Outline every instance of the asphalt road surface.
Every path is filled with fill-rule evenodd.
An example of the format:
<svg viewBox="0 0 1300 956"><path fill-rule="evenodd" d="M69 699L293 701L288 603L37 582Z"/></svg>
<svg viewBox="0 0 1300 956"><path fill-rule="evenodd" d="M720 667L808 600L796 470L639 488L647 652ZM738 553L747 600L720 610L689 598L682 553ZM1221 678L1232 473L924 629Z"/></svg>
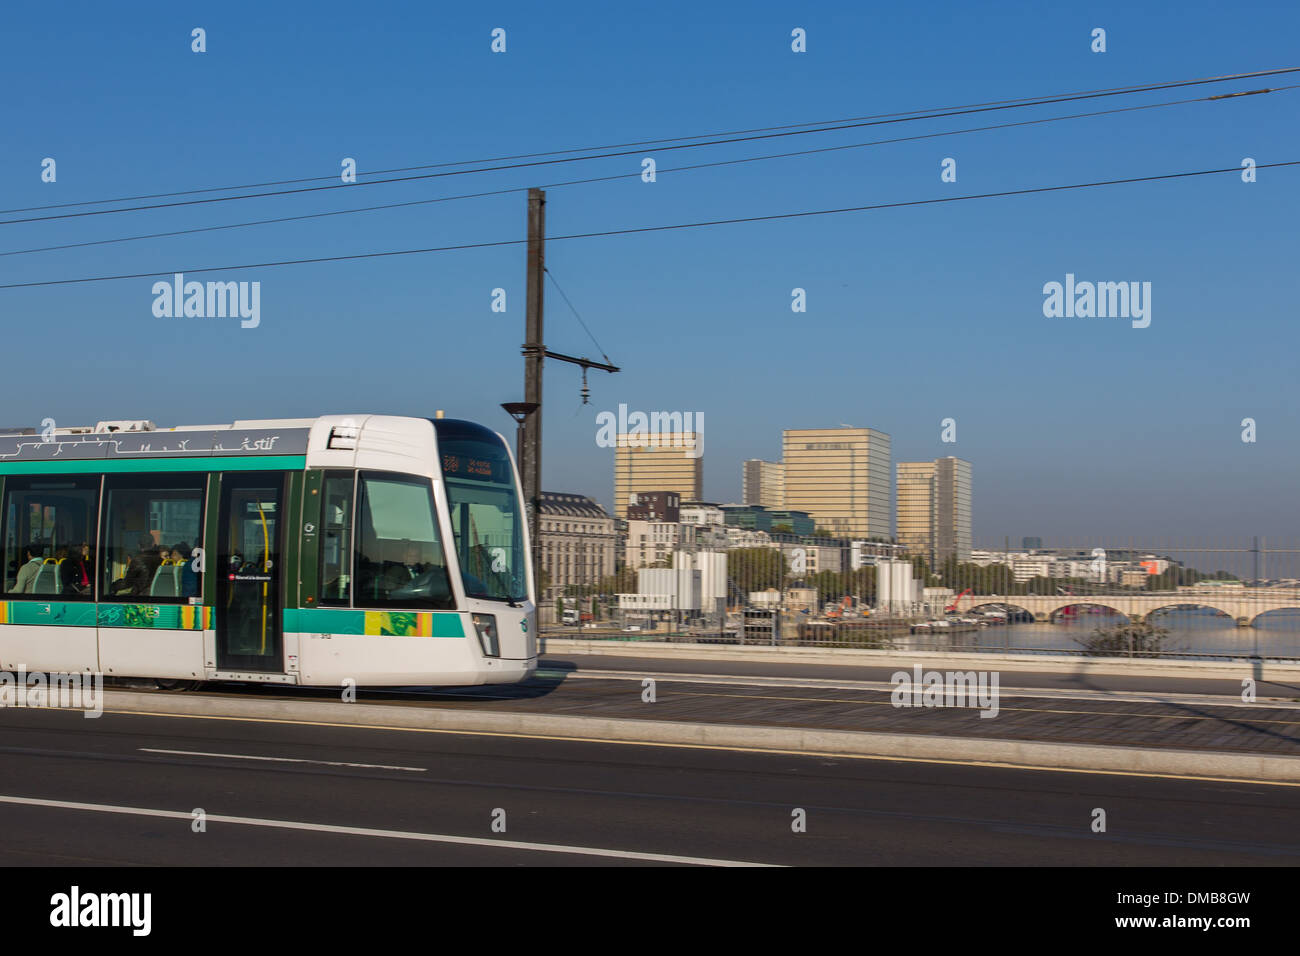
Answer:
<svg viewBox="0 0 1300 956"><path fill-rule="evenodd" d="M115 715L87 721L79 712L0 710L0 865L582 865L732 863L791 865L1295 865L1300 859L1300 786L1231 783L1189 778L1023 770L931 762L752 753L725 749L574 742L534 737L371 729L256 720ZM203 810L206 832L194 832L195 811ZM1094 832L1097 809L1105 811L1105 832ZM807 832L794 832L800 809Z"/></svg>

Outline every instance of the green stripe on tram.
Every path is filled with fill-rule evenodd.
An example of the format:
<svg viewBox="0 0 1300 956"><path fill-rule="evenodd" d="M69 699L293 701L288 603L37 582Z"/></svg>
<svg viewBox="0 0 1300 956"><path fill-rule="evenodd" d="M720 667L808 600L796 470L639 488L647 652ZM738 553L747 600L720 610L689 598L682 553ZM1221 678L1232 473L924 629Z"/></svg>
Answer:
<svg viewBox="0 0 1300 956"><path fill-rule="evenodd" d="M97 623L97 605L88 603L21 601L4 602L4 606L0 611L0 623L22 625L94 627Z"/></svg>
<svg viewBox="0 0 1300 956"><path fill-rule="evenodd" d="M358 609L311 608L307 609L285 609L284 614L284 629L286 633L322 633L346 635L430 637L439 638L462 638L466 636L460 612L434 612L370 611Z"/></svg>
<svg viewBox="0 0 1300 956"><path fill-rule="evenodd" d="M114 459L86 459L19 461L0 461L0 475L90 474L109 473L208 472L258 471L267 470L305 470L305 456L232 456L217 458L146 458L126 460Z"/></svg>
<svg viewBox="0 0 1300 956"><path fill-rule="evenodd" d="M213 608L196 605L170 605L41 601L0 601L0 625L53 626L119 628L147 628L163 630L203 630L213 627ZM285 609L283 617L285 633L324 633L344 635L463 638L466 633L460 612L418 612L312 608L308 609Z"/></svg>
<svg viewBox="0 0 1300 956"><path fill-rule="evenodd" d="M36 626L146 628L173 630L201 630L211 622L211 609L196 605L171 605L26 601L0 601L0 624Z"/></svg>

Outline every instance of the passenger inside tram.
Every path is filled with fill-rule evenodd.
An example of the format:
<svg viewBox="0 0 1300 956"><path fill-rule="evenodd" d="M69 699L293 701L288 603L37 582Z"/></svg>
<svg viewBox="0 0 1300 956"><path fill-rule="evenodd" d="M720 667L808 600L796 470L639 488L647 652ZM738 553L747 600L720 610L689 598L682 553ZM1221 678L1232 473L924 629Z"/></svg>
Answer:
<svg viewBox="0 0 1300 956"><path fill-rule="evenodd" d="M44 562L44 549L38 544L33 543L24 549L25 563L19 568L14 586L12 590L17 593L31 593L36 578Z"/></svg>
<svg viewBox="0 0 1300 956"><path fill-rule="evenodd" d="M111 593L144 596L148 595L156 573L162 559L151 534L142 534L138 541L138 552L131 557L126 571L123 577L113 582L110 588Z"/></svg>
<svg viewBox="0 0 1300 956"><path fill-rule="evenodd" d="M198 574L194 567L194 561L190 556L192 552L191 546L187 542L181 541L172 550L173 561L181 564L180 582L181 580L180 597L193 597L199 594Z"/></svg>
<svg viewBox="0 0 1300 956"><path fill-rule="evenodd" d="M84 541L71 550L70 554L61 566L63 587L63 593L69 595L84 595L90 593L91 587L89 572L93 563L90 559L90 545Z"/></svg>

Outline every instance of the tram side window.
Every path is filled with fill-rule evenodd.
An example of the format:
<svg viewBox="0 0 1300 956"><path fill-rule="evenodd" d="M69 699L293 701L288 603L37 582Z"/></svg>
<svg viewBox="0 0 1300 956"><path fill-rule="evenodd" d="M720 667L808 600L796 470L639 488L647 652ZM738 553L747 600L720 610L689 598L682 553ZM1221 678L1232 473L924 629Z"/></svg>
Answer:
<svg viewBox="0 0 1300 956"><path fill-rule="evenodd" d="M100 586L101 600L149 603L177 603L201 594L201 573L195 568L194 550L201 546L206 475L182 475L110 478L105 489L104 548Z"/></svg>
<svg viewBox="0 0 1300 956"><path fill-rule="evenodd" d="M454 609L445 556L437 528L431 482L427 479L363 473L359 479L357 541L355 560L356 587L355 607Z"/></svg>
<svg viewBox="0 0 1300 956"><path fill-rule="evenodd" d="M351 582L353 495L354 476L350 474L329 474L324 477L322 496L320 573L320 595L318 604L322 606L349 606L351 597Z"/></svg>
<svg viewBox="0 0 1300 956"><path fill-rule="evenodd" d="M43 596L46 600L57 594L62 601L92 601L99 486L99 478L9 478L5 483L4 522L3 586L6 597Z"/></svg>

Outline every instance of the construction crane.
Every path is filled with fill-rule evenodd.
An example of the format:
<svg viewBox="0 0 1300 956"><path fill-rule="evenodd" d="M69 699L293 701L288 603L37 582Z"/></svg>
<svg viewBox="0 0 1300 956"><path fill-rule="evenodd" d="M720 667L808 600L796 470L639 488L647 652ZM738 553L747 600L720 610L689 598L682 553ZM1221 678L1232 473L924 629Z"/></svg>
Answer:
<svg viewBox="0 0 1300 956"><path fill-rule="evenodd" d="M957 595L953 602L945 607L945 613L951 613L956 610L962 598L973 593L971 588L967 588Z"/></svg>
<svg viewBox="0 0 1300 956"><path fill-rule="evenodd" d="M842 600L841 604L826 613L826 617L830 619L842 619L845 611L852 607L852 598L846 595Z"/></svg>

